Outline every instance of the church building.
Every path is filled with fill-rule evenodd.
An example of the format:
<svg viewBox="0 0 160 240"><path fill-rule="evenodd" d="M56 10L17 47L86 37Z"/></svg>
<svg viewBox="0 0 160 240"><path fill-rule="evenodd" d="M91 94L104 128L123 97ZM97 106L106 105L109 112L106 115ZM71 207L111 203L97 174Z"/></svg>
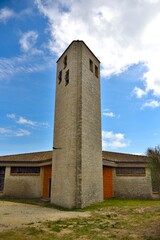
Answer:
<svg viewBox="0 0 160 240"><path fill-rule="evenodd" d="M43 198L50 199L51 203L67 208L82 208L91 204L99 202L112 197L121 198L132 198L149 199L156 198L158 195L152 185L150 171L147 164L147 157L135 155L102 151L101 122L100 76L100 62L84 42L76 40L72 42L60 57L57 62L56 91L54 127L54 144L53 151L40 152L21 154L6 156L0 156L0 196L9 196L23 198Z"/></svg>

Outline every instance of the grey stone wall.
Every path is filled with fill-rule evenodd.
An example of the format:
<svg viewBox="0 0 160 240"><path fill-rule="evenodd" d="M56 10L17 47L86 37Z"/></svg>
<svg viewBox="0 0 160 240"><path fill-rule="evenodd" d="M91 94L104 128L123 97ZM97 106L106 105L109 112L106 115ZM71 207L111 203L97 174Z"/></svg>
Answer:
<svg viewBox="0 0 160 240"><path fill-rule="evenodd" d="M77 105L78 99L77 95L78 91L77 82L77 73L78 69L77 64L77 58L79 54L73 44L68 50L64 56L60 59L57 65L57 72L56 95L55 109L54 128L54 146L62 149L56 150L52 162L52 180L51 201L57 205L70 208L75 207L76 176L76 161L77 127ZM65 74L69 68L69 84L65 87ZM60 84L58 82L58 75L61 70L62 72L62 80ZM67 66L68 67L64 68L63 60L67 54Z"/></svg>
<svg viewBox="0 0 160 240"><path fill-rule="evenodd" d="M4 186L4 190L2 195L6 196L22 198L37 198L42 196L42 173L42 168L40 174L41 175L33 176L28 176L14 175L10 175L10 167L6 167L5 178Z"/></svg>
<svg viewBox="0 0 160 240"><path fill-rule="evenodd" d="M101 201L103 200L103 190L102 181L103 183L102 174L102 160L101 125L101 117L100 94L100 66L99 62L89 50L82 44L82 205L88 205L91 203ZM93 60L93 73L89 68L89 59ZM95 76L95 66L99 67L98 68L98 77Z"/></svg>
<svg viewBox="0 0 160 240"><path fill-rule="evenodd" d="M55 150L55 156L52 162L52 181L51 202L64 207L70 208L86 206L94 202L102 201L102 160L101 137L101 126L100 103L100 79L95 76L89 69L89 59L92 58L94 63L99 67L99 63L98 61L82 41L74 41L60 58L57 65L57 78L56 95L55 114L54 137L54 146L62 149ZM69 68L69 84L65 87L65 73ZM62 80L60 84L58 82L58 75L61 70L62 72ZM65 69L63 61L67 54L67 66Z"/></svg>
<svg viewBox="0 0 160 240"><path fill-rule="evenodd" d="M146 169L146 175L144 176L116 176L116 173L114 168L113 175L113 187L114 197L120 198L135 199L133 198L142 199L151 199L152 197L152 195L151 178L149 169Z"/></svg>

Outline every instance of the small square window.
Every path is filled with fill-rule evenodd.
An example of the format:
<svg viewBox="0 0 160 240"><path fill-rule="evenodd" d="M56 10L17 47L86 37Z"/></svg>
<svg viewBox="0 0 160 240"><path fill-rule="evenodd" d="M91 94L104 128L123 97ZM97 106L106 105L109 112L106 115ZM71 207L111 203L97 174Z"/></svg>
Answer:
<svg viewBox="0 0 160 240"><path fill-rule="evenodd" d="M91 70L93 73L93 62L90 58L89 61L90 72Z"/></svg>
<svg viewBox="0 0 160 240"><path fill-rule="evenodd" d="M98 68L95 64L95 75L98 79Z"/></svg>
<svg viewBox="0 0 160 240"><path fill-rule="evenodd" d="M64 63L64 70L67 66L67 54L64 58L63 65Z"/></svg>
<svg viewBox="0 0 160 240"><path fill-rule="evenodd" d="M59 82L58 83L60 84L62 80L62 71L60 71L58 75L58 78Z"/></svg>
<svg viewBox="0 0 160 240"><path fill-rule="evenodd" d="M69 70L67 70L65 76L65 86L69 84Z"/></svg>

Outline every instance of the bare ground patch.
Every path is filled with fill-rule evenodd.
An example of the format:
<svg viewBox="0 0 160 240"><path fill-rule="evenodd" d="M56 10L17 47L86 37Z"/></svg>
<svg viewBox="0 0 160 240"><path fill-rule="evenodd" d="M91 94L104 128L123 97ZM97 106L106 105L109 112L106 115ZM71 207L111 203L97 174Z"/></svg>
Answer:
<svg viewBox="0 0 160 240"><path fill-rule="evenodd" d="M56 210L58 209L49 208L38 206L27 204L10 202L8 201L0 201L0 232L4 231L5 230L19 228L30 225L34 226L43 222L48 221L56 221L61 219L82 217L88 217L90 213L84 212L80 212L64 211Z"/></svg>
<svg viewBox="0 0 160 240"><path fill-rule="evenodd" d="M132 202L119 200L117 201L107 201L95 207L88 208L87 212L67 211L60 211L56 209L47 208L25 204L15 204L7 202L0 202L0 206L3 203L5 207L2 212L1 212L2 208L0 207L0 212L4 214L0 218L3 216L3 220L2 224L8 224L8 227L3 226L1 227L0 238L4 240L8 239L15 240L38 240L36 239L45 240L73 240L77 239L82 240L106 240L110 239L127 240L160 240L160 201L154 202L155 201L147 202ZM22 216L21 221L17 219ZM20 206L21 211L17 209ZM8 210L10 206L11 211ZM13 224L13 217L15 221ZM9 218L11 222L8 222Z"/></svg>

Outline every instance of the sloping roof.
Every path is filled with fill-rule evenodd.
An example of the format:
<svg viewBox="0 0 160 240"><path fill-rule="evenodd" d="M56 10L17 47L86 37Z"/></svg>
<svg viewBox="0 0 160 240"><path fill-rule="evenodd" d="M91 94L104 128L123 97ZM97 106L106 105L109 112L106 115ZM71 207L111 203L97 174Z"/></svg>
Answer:
<svg viewBox="0 0 160 240"><path fill-rule="evenodd" d="M52 157L53 152L51 151L45 151L43 152L36 152L30 153L18 154L12 155L0 156L0 165L9 164L11 165L16 163L17 164L37 164L50 163L51 165Z"/></svg>
<svg viewBox="0 0 160 240"><path fill-rule="evenodd" d="M138 155L131 154L121 153L115 152L103 151L102 154L103 160L114 161L112 162L121 163L119 162L124 163L128 163L126 162L130 163L132 162L135 163L146 163L148 158L146 157L148 156Z"/></svg>
<svg viewBox="0 0 160 240"><path fill-rule="evenodd" d="M18 154L12 155L0 156L0 164L1 166L3 165L22 164L37 164L39 165L52 164L52 157L54 153L54 151L45 151L41 152L36 152L30 153ZM110 166L116 166L120 164L145 164L147 161L147 156L144 156L129 154L115 152L103 151L102 154L103 165Z"/></svg>
<svg viewBox="0 0 160 240"><path fill-rule="evenodd" d="M42 152L38 152L26 153L20 154L10 155L0 156L0 161L38 161L52 159L52 153L54 152L50 151L46 151Z"/></svg>

